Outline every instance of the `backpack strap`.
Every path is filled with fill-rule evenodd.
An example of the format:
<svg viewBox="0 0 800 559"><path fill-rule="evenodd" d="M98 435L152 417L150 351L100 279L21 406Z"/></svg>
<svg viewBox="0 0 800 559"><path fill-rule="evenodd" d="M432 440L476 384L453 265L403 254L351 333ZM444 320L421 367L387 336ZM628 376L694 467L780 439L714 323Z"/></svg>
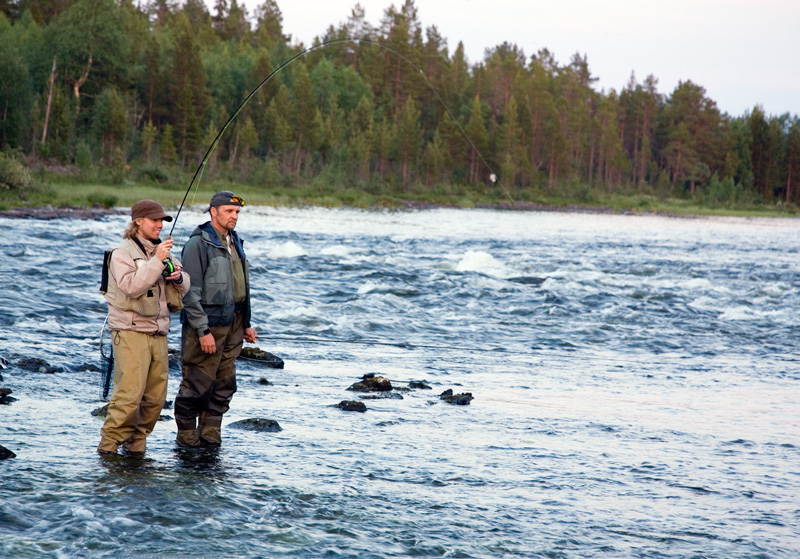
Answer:
<svg viewBox="0 0 800 559"><path fill-rule="evenodd" d="M101 274L100 292L104 294L108 291L108 283L110 263L111 258L112 254L115 249L112 249L104 251L104 256Z"/></svg>

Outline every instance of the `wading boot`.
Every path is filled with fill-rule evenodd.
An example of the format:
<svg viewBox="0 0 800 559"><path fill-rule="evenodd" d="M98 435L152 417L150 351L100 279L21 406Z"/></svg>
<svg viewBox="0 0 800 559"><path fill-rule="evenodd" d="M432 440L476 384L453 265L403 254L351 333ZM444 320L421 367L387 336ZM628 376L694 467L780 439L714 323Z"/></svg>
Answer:
<svg viewBox="0 0 800 559"><path fill-rule="evenodd" d="M197 429L179 429L177 433L176 442L180 447L196 447L201 446L201 441Z"/></svg>
<svg viewBox="0 0 800 559"><path fill-rule="evenodd" d="M133 435L121 444L124 455L131 457L140 458L144 456L146 448L146 444L145 439L140 436Z"/></svg>
<svg viewBox="0 0 800 559"><path fill-rule="evenodd" d="M104 437L101 440L97 448L97 453L101 456L116 456L118 449L118 444L111 440Z"/></svg>
<svg viewBox="0 0 800 559"><path fill-rule="evenodd" d="M212 415L202 411L199 418L199 428L201 444L207 447L217 447L221 445L221 429L222 415Z"/></svg>

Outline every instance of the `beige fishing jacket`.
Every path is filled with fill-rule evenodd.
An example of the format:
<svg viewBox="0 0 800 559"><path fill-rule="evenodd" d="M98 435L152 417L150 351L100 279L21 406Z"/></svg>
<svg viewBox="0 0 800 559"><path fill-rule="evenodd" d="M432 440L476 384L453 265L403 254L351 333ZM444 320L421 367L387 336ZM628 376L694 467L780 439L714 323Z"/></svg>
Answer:
<svg viewBox="0 0 800 559"><path fill-rule="evenodd" d="M108 310L108 323L111 330L129 330L151 334L168 334L171 317L167 307L165 291L166 283L161 274L165 265L155 257L155 245L151 242L138 237L147 254L143 254L141 248L132 239L125 239L112 253L109 266L108 288L104 296L109 303ZM182 297L190 288L190 278L186 272L182 272L183 282L175 285ZM174 263L179 263L175 257L171 257Z"/></svg>

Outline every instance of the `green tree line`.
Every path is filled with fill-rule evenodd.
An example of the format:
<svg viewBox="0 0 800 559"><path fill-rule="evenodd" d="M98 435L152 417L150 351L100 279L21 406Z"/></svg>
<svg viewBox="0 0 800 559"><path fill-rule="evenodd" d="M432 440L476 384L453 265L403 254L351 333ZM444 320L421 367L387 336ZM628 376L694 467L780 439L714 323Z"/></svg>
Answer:
<svg viewBox="0 0 800 559"><path fill-rule="evenodd" d="M307 53L267 82L238 115L212 154L205 173L257 185L325 184L354 186L375 192L386 190L421 192L447 185L489 189L491 169L515 199L534 199L537 193L571 196L590 190L695 198L708 203L733 204L748 201L795 204L800 200L800 122L796 115L767 115L759 105L740 117L722 113L698 83L682 82L669 94L659 93L654 75L639 83L633 75L622 91L597 91L586 55L574 54L568 64L560 64L546 48L529 57L511 42L487 49L483 60L469 64L460 41L453 52L434 25L423 29L413 0L386 9L377 28L366 22L364 9L356 3L347 22L329 28L314 44L333 43ZM305 49L286 36L277 0L266 0L251 14L235 0L218 0L210 11L201 0L156 0L135 4L129 0L0 0L0 172L12 157L63 165L89 175L165 180L169 169L194 170L230 115L252 89L279 66Z"/></svg>

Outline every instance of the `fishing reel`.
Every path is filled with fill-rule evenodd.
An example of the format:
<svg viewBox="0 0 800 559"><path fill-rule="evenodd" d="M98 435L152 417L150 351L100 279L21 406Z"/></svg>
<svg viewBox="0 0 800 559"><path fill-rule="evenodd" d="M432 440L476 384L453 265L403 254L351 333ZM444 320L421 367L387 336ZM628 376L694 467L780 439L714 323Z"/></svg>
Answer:
<svg viewBox="0 0 800 559"><path fill-rule="evenodd" d="M162 277L167 277L171 275L175 272L176 268L172 260L168 258L162 261L165 267L162 273Z"/></svg>

